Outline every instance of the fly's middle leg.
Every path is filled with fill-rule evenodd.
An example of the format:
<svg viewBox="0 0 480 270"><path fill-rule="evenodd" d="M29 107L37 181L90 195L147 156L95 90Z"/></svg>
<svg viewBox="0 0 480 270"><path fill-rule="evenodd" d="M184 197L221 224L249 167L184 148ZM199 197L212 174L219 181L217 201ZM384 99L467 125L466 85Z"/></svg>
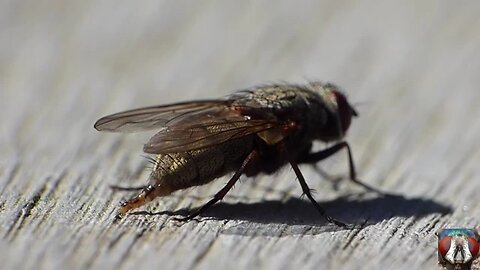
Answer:
<svg viewBox="0 0 480 270"><path fill-rule="evenodd" d="M303 175L295 162L290 162L291 165L294 171L301 186L302 190L307 197L311 202L317 210L327 221L336 225L340 227L347 228L346 224L330 216L326 213L325 209L321 207L318 203L313 197L311 193L311 191L307 184Z"/></svg>

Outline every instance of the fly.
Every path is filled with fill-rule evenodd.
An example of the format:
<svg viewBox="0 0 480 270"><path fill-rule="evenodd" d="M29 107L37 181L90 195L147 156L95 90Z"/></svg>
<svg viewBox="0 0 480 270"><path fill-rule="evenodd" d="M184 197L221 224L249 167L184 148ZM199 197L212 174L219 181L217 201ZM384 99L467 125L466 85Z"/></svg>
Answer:
<svg viewBox="0 0 480 270"><path fill-rule="evenodd" d="M316 202L298 166L300 164L313 164L327 158L342 149L346 149L348 153L350 179L368 189L374 189L357 180L350 145L342 140L351 123L351 118L358 115L337 86L327 83L311 82L304 85L290 84L275 84L259 86L240 91L220 99L203 100L140 108L106 116L98 120L94 126L99 131L122 132L133 132L151 130L159 131L144 145L143 152L156 155L153 169L146 186L137 196L121 204L118 214L122 215L147 203L158 197L166 196L175 191L205 184L228 173L235 172L227 184L204 205L180 220L186 221L195 217L223 198L243 174L249 177L262 173L271 174L288 164L293 168L303 192L323 217L329 222L345 228L345 224L326 214L325 210ZM312 152L313 141L336 142L332 147L316 152Z"/></svg>
<svg viewBox="0 0 480 270"><path fill-rule="evenodd" d="M470 269L473 261L478 257L480 249L480 236L477 229L459 228L440 229L436 234L438 238L438 246L437 251L439 264L444 266L448 269Z"/></svg>

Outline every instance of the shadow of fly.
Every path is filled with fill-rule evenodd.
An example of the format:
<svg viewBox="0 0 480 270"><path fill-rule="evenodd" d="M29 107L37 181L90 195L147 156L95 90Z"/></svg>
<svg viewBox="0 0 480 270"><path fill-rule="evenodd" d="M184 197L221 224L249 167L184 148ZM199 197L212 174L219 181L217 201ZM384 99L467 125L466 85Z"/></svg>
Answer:
<svg viewBox="0 0 480 270"><path fill-rule="evenodd" d="M137 196L121 204L118 214L122 215L147 203L158 197L166 196L175 191L205 184L229 173L235 172L227 184L209 201L197 210L178 220L186 221L195 217L223 198L239 179L241 175L252 176L262 173L271 174L288 164L292 167L304 193L318 211L327 221L343 227L347 225L329 216L326 212L315 200L298 166L300 164L313 164L327 158L342 149L347 149L351 180L370 190L375 190L359 181L356 176L351 150L347 142L342 140L351 123L352 116L357 116L357 113L336 85L317 82L311 82L305 85L289 84L275 84L259 86L240 91L220 99L203 100L140 108L106 116L98 120L94 126L98 131L123 132L133 132L151 130L159 131L144 145L143 152L156 155L153 168L147 184ZM316 152L312 152L312 143L317 140L325 142L336 142L332 147Z"/></svg>

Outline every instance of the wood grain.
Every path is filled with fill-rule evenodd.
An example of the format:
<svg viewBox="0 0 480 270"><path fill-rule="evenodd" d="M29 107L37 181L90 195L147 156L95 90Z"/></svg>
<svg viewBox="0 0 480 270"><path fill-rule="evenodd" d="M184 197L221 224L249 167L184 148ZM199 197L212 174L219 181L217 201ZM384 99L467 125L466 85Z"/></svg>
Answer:
<svg viewBox="0 0 480 270"><path fill-rule="evenodd" d="M480 154L478 139L480 135L480 1L219 1L0 1L0 183L0 269L375 269L436 269L436 230L450 226L473 227L479 223ZM126 135L97 133L93 128L94 121L103 115L136 107L201 98L213 98L260 83L283 81L304 82L308 80L330 81L342 86L356 105L361 116L354 121L347 138L352 147L360 178L367 183L396 196L381 196L367 193L347 180L325 182L315 169L307 166L301 168L317 199L331 215L357 226L349 231L326 223L305 200L291 170L286 169L273 176L242 180L227 197L196 221L180 224L172 221L172 216L185 213L207 201L228 179L223 177L211 185L188 190L154 202L136 214L114 223L118 202L133 194L112 190L109 185L138 186L144 184L149 172L140 148L152 133ZM346 153L319 164L323 170L336 177L347 175Z"/></svg>

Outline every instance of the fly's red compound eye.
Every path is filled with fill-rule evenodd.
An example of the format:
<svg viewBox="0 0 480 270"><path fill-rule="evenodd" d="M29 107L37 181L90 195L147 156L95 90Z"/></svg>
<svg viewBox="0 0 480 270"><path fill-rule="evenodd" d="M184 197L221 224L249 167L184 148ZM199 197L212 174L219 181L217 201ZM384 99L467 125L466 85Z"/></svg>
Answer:
<svg viewBox="0 0 480 270"><path fill-rule="evenodd" d="M449 236L440 240L440 241L438 244L438 250L443 258L445 257L449 250L451 245L451 241L452 237L450 236ZM478 246L478 241L477 243L477 248Z"/></svg>
<svg viewBox="0 0 480 270"><path fill-rule="evenodd" d="M478 255L479 251L480 248L479 243L476 239L472 237L468 237L468 244L469 250L472 256L472 257L476 257Z"/></svg>

